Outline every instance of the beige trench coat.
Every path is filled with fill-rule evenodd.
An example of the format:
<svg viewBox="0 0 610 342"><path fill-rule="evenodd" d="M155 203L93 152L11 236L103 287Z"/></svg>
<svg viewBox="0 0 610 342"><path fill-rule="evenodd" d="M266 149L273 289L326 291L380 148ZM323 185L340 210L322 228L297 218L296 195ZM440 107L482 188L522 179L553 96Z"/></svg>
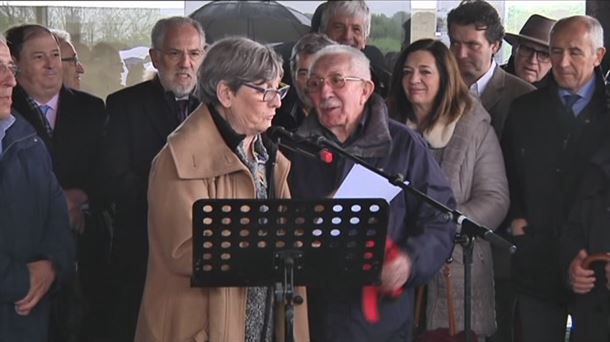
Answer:
<svg viewBox="0 0 610 342"><path fill-rule="evenodd" d="M148 196L149 206L149 255L146 282L136 332L136 342L239 342L244 341L245 328L246 288L190 288L190 279L192 272L192 205L196 200L207 198L227 199L234 198L255 198L255 185L250 173L246 167L225 143L215 125L207 107L201 104L179 128L168 137L168 142L153 161L150 175ZM287 178L290 162L278 152L275 180L278 198L289 197ZM300 342L309 341L306 304L295 306L295 341ZM283 341L283 313L276 315L276 332L279 341ZM304 289L299 287L298 291L306 300Z"/></svg>

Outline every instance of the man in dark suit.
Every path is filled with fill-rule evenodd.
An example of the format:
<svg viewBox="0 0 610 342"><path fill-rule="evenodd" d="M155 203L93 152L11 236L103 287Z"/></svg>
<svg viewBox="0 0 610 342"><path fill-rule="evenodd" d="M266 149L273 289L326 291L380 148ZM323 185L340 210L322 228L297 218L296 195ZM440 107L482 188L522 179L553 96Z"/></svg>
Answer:
<svg viewBox="0 0 610 342"><path fill-rule="evenodd" d="M514 101L508 118L502 143L505 159L511 197L511 206L508 217L514 241L518 249L512 261L512 273L517 292L517 305L524 342L534 341L538 342L563 340L568 312L567 303L569 299L564 274L560 266L560 239L563 233L562 228L575 201L577 188L583 177L583 171L591 157L608 135L609 116L606 107L605 87L599 66L605 53L603 45L603 31L599 22L595 18L587 16L573 16L557 21L550 33L550 51L553 80L548 86L525 95ZM572 256L576 262L581 262L586 255L584 250Z"/></svg>
<svg viewBox="0 0 610 342"><path fill-rule="evenodd" d="M19 69L17 76L17 85L13 92L13 109L24 117L35 129L44 142L51 155L54 171L64 192L68 207L71 226L78 237L86 231L86 211L93 211L97 209L97 188L95 175L103 127L106 118L103 101L91 95L62 86L62 63L58 42L51 32L45 27L38 25L21 25L9 29L5 34L11 54ZM70 301L79 293L78 284L63 291L58 307L57 338L66 341L79 338L82 307L68 304L62 300ZM79 243L79 250L88 251L91 246L99 246L103 241L93 241L92 245L84 246ZM83 278L84 272L90 271L86 265L81 265L78 278ZM98 292L91 296L101 296ZM100 270L96 270L91 274L96 274Z"/></svg>
<svg viewBox="0 0 610 342"><path fill-rule="evenodd" d="M103 171L107 194L116 207L115 226L111 263L114 299L113 321L111 330L115 333L113 341L133 341L146 273L148 250L147 227L147 198L148 178L152 160L165 144L167 137L199 103L193 94L196 85L198 69L204 58L206 45L204 33L199 23L187 17L173 17L157 21L151 33L152 47L149 51L153 64L158 72L154 79L121 90L108 96L107 107L109 118L103 152Z"/></svg>

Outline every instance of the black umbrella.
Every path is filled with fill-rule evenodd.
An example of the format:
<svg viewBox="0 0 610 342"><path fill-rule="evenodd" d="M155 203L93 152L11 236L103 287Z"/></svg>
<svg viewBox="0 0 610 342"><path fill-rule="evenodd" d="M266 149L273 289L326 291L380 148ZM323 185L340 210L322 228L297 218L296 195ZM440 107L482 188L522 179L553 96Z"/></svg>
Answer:
<svg viewBox="0 0 610 342"><path fill-rule="evenodd" d="M203 6L191 14L190 17L200 22L206 34L206 39L209 43L227 36L244 36L262 43L275 43L289 41L295 41L309 31L310 19L302 13L273 1L213 1Z"/></svg>

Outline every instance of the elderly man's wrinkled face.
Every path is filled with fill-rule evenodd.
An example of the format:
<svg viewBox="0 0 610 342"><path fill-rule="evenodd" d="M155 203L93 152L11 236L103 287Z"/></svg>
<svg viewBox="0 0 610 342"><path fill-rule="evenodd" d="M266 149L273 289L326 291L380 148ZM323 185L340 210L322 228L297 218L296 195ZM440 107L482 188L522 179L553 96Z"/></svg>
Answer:
<svg viewBox="0 0 610 342"><path fill-rule="evenodd" d="M367 38L365 30L365 18L358 17L341 14L339 14L329 19L325 34L333 40L341 44L351 46L362 51L365 47L367 42Z"/></svg>
<svg viewBox="0 0 610 342"><path fill-rule="evenodd" d="M35 99L41 102L45 102L49 100L59 92L63 81L62 76L62 66L60 50L56 40L50 33L43 32L36 35L31 38L24 43L17 64L19 71L17 78L17 82L24 88L27 93Z"/></svg>
<svg viewBox="0 0 610 342"><path fill-rule="evenodd" d="M465 25L453 24L449 26L450 49L456 58L461 74L468 86L474 83L489 70L493 56L497 53L500 47L500 42L495 42L490 44L485 36L485 30L477 30L474 24Z"/></svg>
<svg viewBox="0 0 610 342"><path fill-rule="evenodd" d="M60 43L61 58L63 65L63 82L64 86L74 89L80 89L80 85L81 75L85 72L83 66L80 62L77 55L76 51L74 47L71 43L64 41Z"/></svg>
<svg viewBox="0 0 610 342"><path fill-rule="evenodd" d="M550 40L550 47L552 70L554 76L559 86L573 92L577 92L588 82L595 76L594 68L599 66L605 53L605 49L601 48L595 49L592 37L588 30L584 24L576 22L566 26L551 35Z"/></svg>
<svg viewBox="0 0 610 342"><path fill-rule="evenodd" d="M537 82L544 78L551 68L551 65L549 53L549 49L543 45L525 41L522 41L519 45L515 47L516 51L514 62L516 75L522 79L530 83Z"/></svg>
<svg viewBox="0 0 610 342"><path fill-rule="evenodd" d="M0 42L0 121L8 118L11 112L12 98L12 92L13 88L16 84L14 73L16 67L11 57L10 52L6 44Z"/></svg>
<svg viewBox="0 0 610 342"><path fill-rule="evenodd" d="M363 79L363 73L352 69L351 56L343 54L321 56L312 66L308 83L308 89L310 97L317 112L320 123L334 133L340 141L344 141L351 135L361 119L364 112L365 105L373 90L372 81Z"/></svg>
<svg viewBox="0 0 610 342"><path fill-rule="evenodd" d="M197 30L192 25L179 25L170 28L167 30L161 49L150 49L150 55L154 66L158 71L160 81L166 91L172 91L178 97L184 97L191 93L196 86L198 70L204 58L205 54L203 48L205 44Z"/></svg>

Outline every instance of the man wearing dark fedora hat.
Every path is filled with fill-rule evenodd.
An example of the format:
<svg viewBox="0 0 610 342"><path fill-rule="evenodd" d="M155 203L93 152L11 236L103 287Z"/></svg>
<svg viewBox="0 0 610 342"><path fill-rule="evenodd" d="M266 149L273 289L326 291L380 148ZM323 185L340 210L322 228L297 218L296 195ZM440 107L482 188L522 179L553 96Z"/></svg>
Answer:
<svg viewBox="0 0 610 342"><path fill-rule="evenodd" d="M534 14L528 18L518 34L510 33L506 33L504 38L513 48L513 53L508 63L503 68L507 71L532 84L538 88L545 84L546 77L549 73L551 66L549 51L549 34L552 27L556 21L537 14Z"/></svg>

